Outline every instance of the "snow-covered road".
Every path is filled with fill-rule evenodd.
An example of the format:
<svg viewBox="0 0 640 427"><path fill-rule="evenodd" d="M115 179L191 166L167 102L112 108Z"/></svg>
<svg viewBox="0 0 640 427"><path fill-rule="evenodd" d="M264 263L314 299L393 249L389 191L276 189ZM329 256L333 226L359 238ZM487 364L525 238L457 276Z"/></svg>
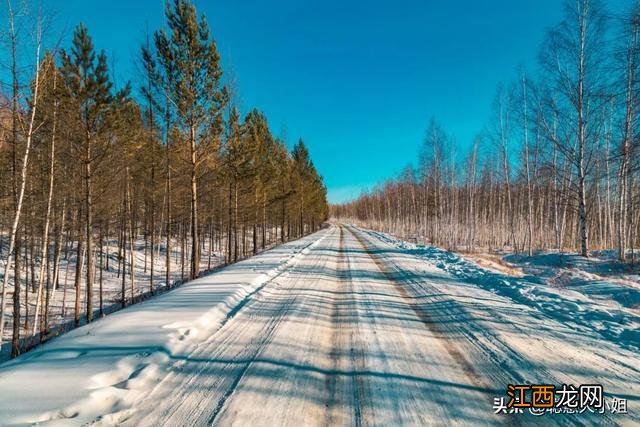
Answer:
<svg viewBox="0 0 640 427"><path fill-rule="evenodd" d="M571 424L588 423L633 424L640 422L640 361L633 336L622 345L582 326L578 328L525 299L515 300L475 280L466 280L450 272L437 251L419 257L390 238L351 226L333 225L315 234L282 246L76 330L0 367L0 425L47 422L53 425L83 424L168 425L338 425L519 424ZM507 384L603 384L607 398L626 398L629 414L534 415L493 414L494 397L505 397ZM574 301L577 313L591 310L585 302Z"/></svg>

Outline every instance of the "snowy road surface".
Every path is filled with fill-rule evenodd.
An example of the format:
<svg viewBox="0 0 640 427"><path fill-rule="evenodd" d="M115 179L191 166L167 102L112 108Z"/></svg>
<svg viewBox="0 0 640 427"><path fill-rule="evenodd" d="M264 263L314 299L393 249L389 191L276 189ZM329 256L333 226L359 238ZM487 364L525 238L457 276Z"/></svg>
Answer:
<svg viewBox="0 0 640 427"><path fill-rule="evenodd" d="M19 425L39 422L54 425L113 424L136 425L337 425L548 424L640 424L640 359L638 355L637 314L625 313L619 335L604 334L585 320L603 317L585 301L558 295L555 305L575 308L577 322L555 315L555 309L526 299L540 294L526 289L516 298L496 284L489 286L482 281L483 271L456 274L454 262L442 251L424 252L420 257L386 236L336 224L315 234L282 246L69 333L0 367L0 425ZM508 384L603 384L606 396L628 399L628 414L534 415L493 414L493 397L503 397Z"/></svg>

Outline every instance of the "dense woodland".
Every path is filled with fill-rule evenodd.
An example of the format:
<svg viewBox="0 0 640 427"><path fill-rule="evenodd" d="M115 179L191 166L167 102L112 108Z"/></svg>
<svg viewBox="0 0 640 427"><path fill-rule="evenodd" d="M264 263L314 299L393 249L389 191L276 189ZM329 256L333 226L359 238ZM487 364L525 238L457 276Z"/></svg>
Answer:
<svg viewBox="0 0 640 427"><path fill-rule="evenodd" d="M198 16L194 6L185 0L173 0L166 5L166 26L149 35L140 48L140 74L132 79L137 83L116 87L109 65L112 60L94 46L88 29L81 24L74 30L71 40L46 44L57 35L46 34L47 21L9 3L1 59L7 71L0 92L0 245L2 280L0 322L0 342L11 333L12 355L20 354L20 336L35 335L45 340L53 323L66 320L50 303L54 293L66 285L75 291L69 314L77 326L103 314L103 272L116 270L122 287L117 301L123 307L161 288L170 287L175 276L170 258L179 253L180 279L196 278L203 268L212 268L212 254L229 264L269 246L315 231L328 216L325 188L302 139L289 151L284 141L273 136L264 114L255 109L241 115L234 99L233 87L223 75L220 57L205 18ZM135 277L135 265L134 250L144 253L145 281ZM64 259L79 259L63 273L59 267Z"/></svg>
<svg viewBox="0 0 640 427"><path fill-rule="evenodd" d="M617 248L619 260L632 260L640 239L638 208L640 201L640 123L638 115L640 104L640 2L629 2L631 7L624 12L607 10L604 3L597 0L569 0L564 3L564 21L549 30L538 56L538 67L534 74L519 68L513 82L498 86L492 106L492 115L485 128L465 151L435 119L429 123L418 161L395 179L386 182L352 202L332 207L333 215L424 243L429 243L461 250L502 250L531 253L543 249L575 250L585 257L594 249Z"/></svg>

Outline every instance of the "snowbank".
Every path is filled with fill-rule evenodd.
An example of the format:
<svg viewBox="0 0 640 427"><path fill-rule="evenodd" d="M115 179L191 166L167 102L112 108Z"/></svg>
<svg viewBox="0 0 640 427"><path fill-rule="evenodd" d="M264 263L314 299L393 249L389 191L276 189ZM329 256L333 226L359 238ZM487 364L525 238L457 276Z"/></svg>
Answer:
<svg viewBox="0 0 640 427"><path fill-rule="evenodd" d="M85 424L96 420L97 414L123 412L155 386L164 372L179 368L180 362L172 360L175 355L185 353L212 334L239 310L247 300L286 267L296 262L298 255L323 239L326 231L322 230L310 236L278 247L257 256L230 266L217 273L197 279L179 288L74 330L36 349L0 366L0 425L11 425L47 422L51 424Z"/></svg>
<svg viewBox="0 0 640 427"><path fill-rule="evenodd" d="M381 232L367 231L368 234L426 260L457 278L509 299L514 302L535 308L544 315L587 334L596 334L605 339L632 351L640 351L640 314L633 308L638 289L613 281L597 281L585 271L580 272L582 279L569 286L551 286L542 274L514 277L487 270L452 252L435 247L418 245L400 240ZM552 265L551 261L539 259L538 263L544 265ZM610 300L602 295L618 300L620 304L610 304ZM577 267L581 261L574 259Z"/></svg>
<svg viewBox="0 0 640 427"><path fill-rule="evenodd" d="M545 279L547 283L553 286L571 289L582 293L605 304L609 301L615 302L624 308L640 308L640 287L637 263L635 266L617 261L615 251L596 251L593 257L585 258L573 253L541 252L530 257L525 255L507 255L504 260L519 267L527 274Z"/></svg>

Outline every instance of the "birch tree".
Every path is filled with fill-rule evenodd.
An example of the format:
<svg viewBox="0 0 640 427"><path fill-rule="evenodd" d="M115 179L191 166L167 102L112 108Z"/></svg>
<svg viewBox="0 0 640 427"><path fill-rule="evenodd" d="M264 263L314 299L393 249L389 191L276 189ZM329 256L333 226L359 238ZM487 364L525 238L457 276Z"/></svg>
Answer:
<svg viewBox="0 0 640 427"><path fill-rule="evenodd" d="M559 118L574 130L575 145L559 145L558 148L571 163L576 175L575 188L577 197L580 244L580 255L587 257L589 253L589 215L587 203L587 186L595 161L594 153L600 127L599 119L605 100L604 71L602 67L606 63L604 53L606 18L601 3L597 0L571 0L565 2L565 19L550 32L542 50L541 61L556 95Z"/></svg>
<svg viewBox="0 0 640 427"><path fill-rule="evenodd" d="M15 201L15 208L9 236L9 245L3 278L2 289L2 300L0 304L0 344L2 343L5 323L6 295L12 258L16 247L16 239L21 218L26 185L30 151L33 138L37 127L35 122L39 99L42 68L40 59L43 36L41 22L38 22L35 31L35 51L33 56L32 71L33 80L31 97L28 103L29 107L29 113L27 117L25 137L25 146L20 168L19 183L13 183L18 189ZM15 15L11 2L7 0L10 40L11 38L11 64L13 87L12 114L12 132L14 148L18 143L18 121L20 117L18 106L20 96L17 66L17 58L18 36L15 23ZM14 276L13 309L13 333L11 354L15 357L20 352L19 345L20 309L20 282ZM15 255L19 256L16 250Z"/></svg>

